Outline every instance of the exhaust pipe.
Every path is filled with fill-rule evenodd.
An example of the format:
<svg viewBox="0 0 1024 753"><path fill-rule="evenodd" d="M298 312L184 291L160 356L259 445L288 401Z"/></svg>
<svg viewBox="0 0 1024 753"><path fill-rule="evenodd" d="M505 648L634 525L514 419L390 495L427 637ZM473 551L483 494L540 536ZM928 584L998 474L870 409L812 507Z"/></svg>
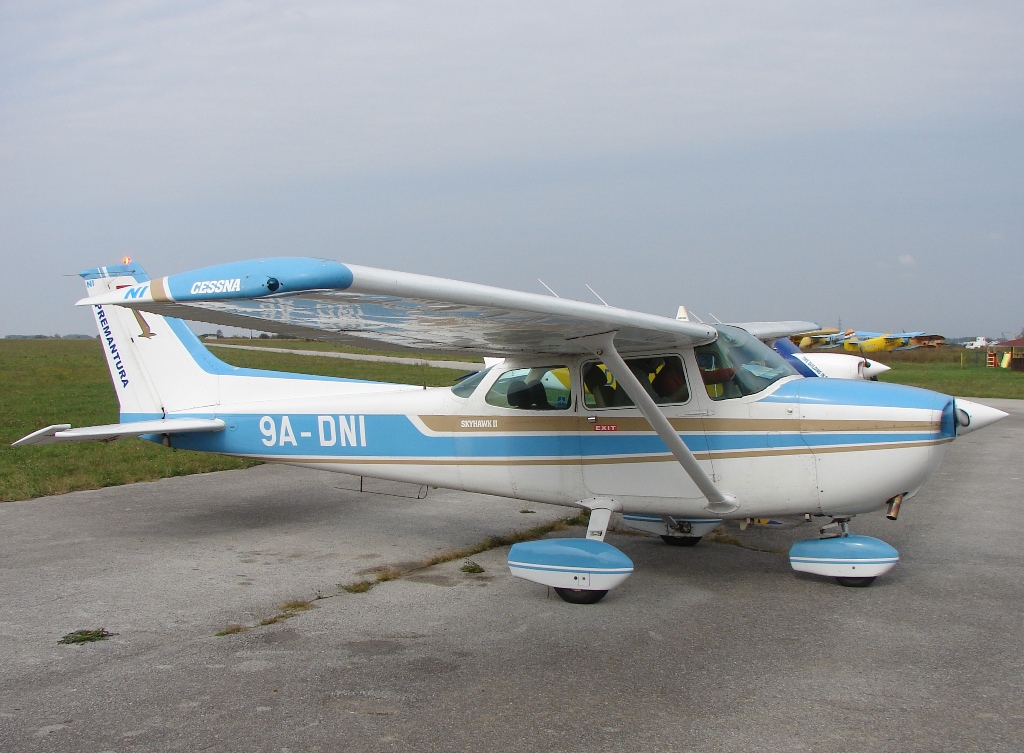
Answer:
<svg viewBox="0 0 1024 753"><path fill-rule="evenodd" d="M890 499L887 503L887 509L886 518L893 521L897 520L905 493L902 493Z"/></svg>

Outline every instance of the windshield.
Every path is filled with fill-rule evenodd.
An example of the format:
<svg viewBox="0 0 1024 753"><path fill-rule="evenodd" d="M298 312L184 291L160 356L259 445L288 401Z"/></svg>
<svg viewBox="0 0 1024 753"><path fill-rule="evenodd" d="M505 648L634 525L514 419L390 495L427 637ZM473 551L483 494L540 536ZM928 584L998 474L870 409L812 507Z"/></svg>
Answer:
<svg viewBox="0 0 1024 753"><path fill-rule="evenodd" d="M695 355L708 395L714 400L728 399L757 393L783 377L793 376L798 373L783 357L744 330L729 325L715 325L719 335L715 342L695 348Z"/></svg>
<svg viewBox="0 0 1024 753"><path fill-rule="evenodd" d="M489 369L485 369L468 376L464 378L451 388L452 392L459 397L467 398L474 392L476 388L488 373Z"/></svg>

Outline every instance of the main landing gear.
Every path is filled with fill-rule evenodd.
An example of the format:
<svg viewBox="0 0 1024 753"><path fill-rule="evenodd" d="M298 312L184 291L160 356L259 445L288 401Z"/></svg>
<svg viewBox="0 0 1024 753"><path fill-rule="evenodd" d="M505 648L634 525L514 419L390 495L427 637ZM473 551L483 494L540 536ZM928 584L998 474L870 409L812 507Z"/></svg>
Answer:
<svg viewBox="0 0 1024 753"><path fill-rule="evenodd" d="M891 570L899 560L899 553L887 543L872 537L854 535L849 532L849 517L837 517L820 529L822 538L795 542L788 553L793 570L835 578L840 585L848 587L867 587L879 576Z"/></svg>
<svg viewBox="0 0 1024 753"><path fill-rule="evenodd" d="M604 540L611 513L620 509L618 503L609 499L594 499L583 504L592 510L586 539L549 539L517 543L509 550L508 563L512 575L554 588L558 596L567 602L575 604L594 604L600 601L609 591L624 582L633 572L633 563L625 554Z"/></svg>
<svg viewBox="0 0 1024 753"><path fill-rule="evenodd" d="M560 588L556 587L554 590L559 597L568 603L585 605L598 603L607 594L608 590L593 590L566 588Z"/></svg>

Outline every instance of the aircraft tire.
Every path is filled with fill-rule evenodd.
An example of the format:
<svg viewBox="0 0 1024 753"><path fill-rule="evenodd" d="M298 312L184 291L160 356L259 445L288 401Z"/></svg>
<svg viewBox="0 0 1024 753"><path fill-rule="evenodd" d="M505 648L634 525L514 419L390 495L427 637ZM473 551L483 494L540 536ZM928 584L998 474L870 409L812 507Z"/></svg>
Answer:
<svg viewBox="0 0 1024 753"><path fill-rule="evenodd" d="M672 546L682 546L691 547L696 545L700 541L702 537L684 536L678 536L662 535L661 537L664 542Z"/></svg>
<svg viewBox="0 0 1024 753"><path fill-rule="evenodd" d="M588 590L564 588L556 588L554 589L560 598L569 603L576 604L594 604L600 601L609 592L606 590Z"/></svg>
<svg viewBox="0 0 1024 753"><path fill-rule="evenodd" d="M845 587L862 588L870 586L874 581L876 577L836 577L836 581L841 585Z"/></svg>

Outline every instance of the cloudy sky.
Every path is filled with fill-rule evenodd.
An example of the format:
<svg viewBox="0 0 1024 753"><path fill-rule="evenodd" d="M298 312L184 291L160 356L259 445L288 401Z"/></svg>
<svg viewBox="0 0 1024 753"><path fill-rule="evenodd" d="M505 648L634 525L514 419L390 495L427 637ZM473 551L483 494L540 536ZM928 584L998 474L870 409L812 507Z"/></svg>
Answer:
<svg viewBox="0 0 1024 753"><path fill-rule="evenodd" d="M89 317L71 304L85 292L74 272L133 256L154 276L260 256L307 255L542 292L538 276L564 297L592 300L586 282L613 304L672 316L678 304L728 320L800 318L864 329L926 329L950 336L1013 333L1024 327L1024 5L1019 2L528 2L127 2L4 1L0 6L0 247L8 280L0 307L0 334L93 332Z"/></svg>

